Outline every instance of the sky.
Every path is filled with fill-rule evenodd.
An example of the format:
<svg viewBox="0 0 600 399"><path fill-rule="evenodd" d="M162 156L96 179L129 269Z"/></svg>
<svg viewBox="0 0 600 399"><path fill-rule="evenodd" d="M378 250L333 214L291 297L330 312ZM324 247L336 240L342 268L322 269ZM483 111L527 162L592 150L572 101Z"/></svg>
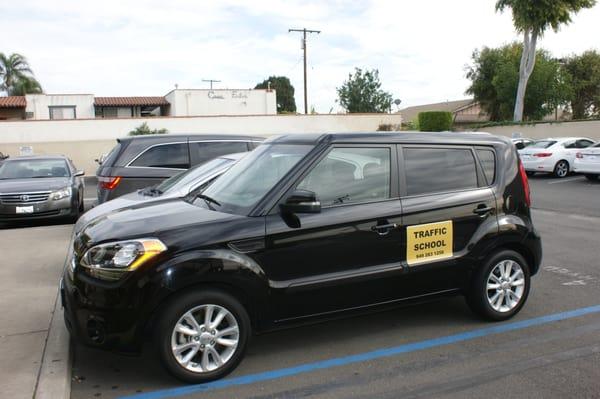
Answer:
<svg viewBox="0 0 600 399"><path fill-rule="evenodd" d="M208 88L203 79L222 80L213 87L236 89L251 88L271 75L287 75L296 89L296 103L299 111L303 111L303 72L300 33L288 33L289 28L304 28L322 31L308 37L308 103L319 113L338 112L336 87L341 86L355 68L378 69L383 89L402 101L400 107L463 99L469 82L465 77L465 70L475 49L485 46L494 47L520 39L513 27L510 12L495 13L495 0L348 1L344 0L319 1L169 0L104 0L95 2L84 0L0 0L0 52L24 54L46 93L89 93L100 96L164 95L174 88ZM558 58L600 47L600 5L576 14L571 25L565 26L557 33L548 31L539 43Z"/></svg>

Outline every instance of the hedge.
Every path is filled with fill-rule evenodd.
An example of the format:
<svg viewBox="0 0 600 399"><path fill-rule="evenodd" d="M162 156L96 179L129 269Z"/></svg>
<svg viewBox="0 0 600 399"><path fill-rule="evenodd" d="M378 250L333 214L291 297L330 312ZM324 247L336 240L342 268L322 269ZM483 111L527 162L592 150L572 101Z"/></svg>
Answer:
<svg viewBox="0 0 600 399"><path fill-rule="evenodd" d="M434 132L447 131L451 130L453 123L453 115L451 112L435 111L429 112L422 112L418 114L418 120L420 131L427 131Z"/></svg>

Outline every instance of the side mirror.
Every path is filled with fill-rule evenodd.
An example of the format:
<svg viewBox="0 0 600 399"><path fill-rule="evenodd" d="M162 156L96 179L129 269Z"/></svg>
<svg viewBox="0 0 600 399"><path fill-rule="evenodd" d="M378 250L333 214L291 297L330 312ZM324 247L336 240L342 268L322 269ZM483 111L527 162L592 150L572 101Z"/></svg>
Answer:
<svg viewBox="0 0 600 399"><path fill-rule="evenodd" d="M80 171L76 171L74 175L76 177L84 176L85 174L86 173L82 170L78 170Z"/></svg>
<svg viewBox="0 0 600 399"><path fill-rule="evenodd" d="M525 144L522 142L517 142L515 145L515 146L517 149L518 150L524 149L525 148Z"/></svg>
<svg viewBox="0 0 600 399"><path fill-rule="evenodd" d="M314 192L306 190L295 190L287 199L285 203L279 205L283 214L310 213L319 213L321 210L321 203L318 201Z"/></svg>

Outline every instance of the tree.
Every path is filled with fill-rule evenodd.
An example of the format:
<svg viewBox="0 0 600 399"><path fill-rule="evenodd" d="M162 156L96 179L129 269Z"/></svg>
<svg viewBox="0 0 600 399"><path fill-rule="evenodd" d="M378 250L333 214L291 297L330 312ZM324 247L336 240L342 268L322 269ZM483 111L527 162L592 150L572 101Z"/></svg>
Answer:
<svg viewBox="0 0 600 399"><path fill-rule="evenodd" d="M271 76L255 86L255 89L268 89L270 84L270 88L276 90L277 113L295 113L296 111L295 97L294 96L295 90L288 77L283 76Z"/></svg>
<svg viewBox="0 0 600 399"><path fill-rule="evenodd" d="M164 128L160 129L150 129L147 123L145 122L133 130L129 132L129 136L148 135L160 134L164 134L168 133L168 130Z"/></svg>
<svg viewBox="0 0 600 399"><path fill-rule="evenodd" d="M513 23L517 31L523 34L523 49L519 66L519 78L513 116L514 121L521 121L523 117L525 95L529 78L533 71L536 60L536 47L538 38L550 27L557 32L561 24L568 24L571 20L571 14L575 13L584 8L589 8L596 4L596 0L498 0L496 4L496 10L501 12L508 8L512 10Z"/></svg>
<svg viewBox="0 0 600 399"><path fill-rule="evenodd" d="M572 95L570 101L571 107L573 114L573 119L582 119L594 116L600 116L600 54L596 51L587 51L579 56L574 55L565 60L564 67L569 76L572 87Z"/></svg>
<svg viewBox="0 0 600 399"><path fill-rule="evenodd" d="M23 95L29 93L41 93L42 89L40 83L34 78L33 73L25 57L16 53L10 55L6 55L0 52L0 91L4 91L9 95Z"/></svg>
<svg viewBox="0 0 600 399"><path fill-rule="evenodd" d="M522 44L514 43L497 48L484 48L473 53L473 65L467 69L467 78L471 80L471 86L467 89L467 93L473 95L490 117L491 121L509 120L513 115L516 100L514 95L519 83L519 68L522 50ZM529 79L528 89L524 99L523 114L525 118L530 120L541 119L546 115L552 112L560 105L567 103L571 92L568 76L563 72L558 61L551 56L548 52L542 49L537 51L537 63Z"/></svg>
<svg viewBox="0 0 600 399"><path fill-rule="evenodd" d="M363 72L361 68L355 68L354 74L350 73L347 81L344 82L341 87L337 88L338 100L341 106L349 113L378 113L387 112L391 109L392 97L390 93L381 90L381 85L378 70L366 71Z"/></svg>

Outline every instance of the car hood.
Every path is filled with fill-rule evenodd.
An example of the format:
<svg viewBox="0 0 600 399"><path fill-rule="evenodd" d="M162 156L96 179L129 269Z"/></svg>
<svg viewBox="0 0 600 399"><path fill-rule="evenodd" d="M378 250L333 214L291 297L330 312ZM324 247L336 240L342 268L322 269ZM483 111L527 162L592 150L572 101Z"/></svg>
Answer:
<svg viewBox="0 0 600 399"><path fill-rule="evenodd" d="M77 233L94 219L120 210L129 209L134 209L151 203L165 201L179 196L179 193L173 193L178 195L168 195L172 193L167 193L160 196L149 196L141 194L139 191L136 191L103 203L94 207L82 215L76 223L74 230Z"/></svg>
<svg viewBox="0 0 600 399"><path fill-rule="evenodd" d="M0 180L0 194L5 193L20 193L42 191L53 191L72 185L69 177L56 177L54 178L38 178L16 179L12 179Z"/></svg>
<svg viewBox="0 0 600 399"><path fill-rule="evenodd" d="M100 242L145 237L160 237L163 232L181 229L191 225L210 225L222 223L227 220L243 218L242 216L227 214L206 209L192 204L179 198L165 200L145 202L111 211L95 218L85 225L80 233L76 233L79 240L85 242L86 246Z"/></svg>

